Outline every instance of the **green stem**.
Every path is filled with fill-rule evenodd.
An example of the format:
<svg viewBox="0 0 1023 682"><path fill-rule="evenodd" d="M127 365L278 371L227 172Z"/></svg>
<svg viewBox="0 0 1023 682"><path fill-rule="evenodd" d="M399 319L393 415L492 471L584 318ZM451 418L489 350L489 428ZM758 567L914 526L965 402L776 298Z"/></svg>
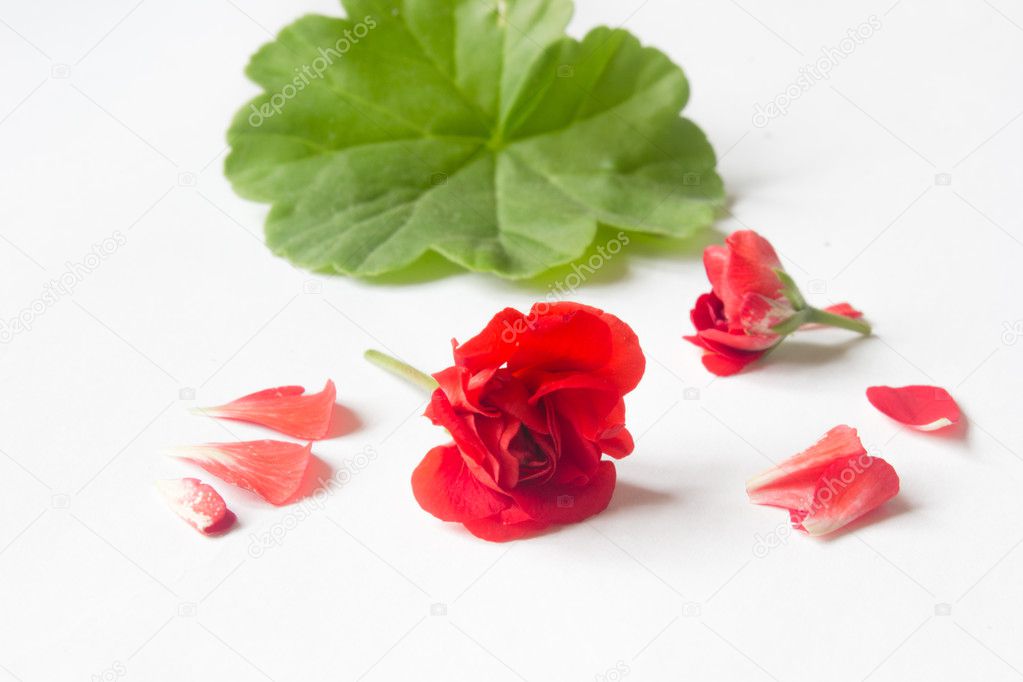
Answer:
<svg viewBox="0 0 1023 682"><path fill-rule="evenodd" d="M404 362L382 352L370 349L364 352L365 359L383 369L431 393L439 386L434 378Z"/></svg>
<svg viewBox="0 0 1023 682"><path fill-rule="evenodd" d="M866 322L860 319L855 319L839 315L815 308L807 308L808 314L806 323L811 324L818 324L841 328L867 335L871 334L871 326Z"/></svg>

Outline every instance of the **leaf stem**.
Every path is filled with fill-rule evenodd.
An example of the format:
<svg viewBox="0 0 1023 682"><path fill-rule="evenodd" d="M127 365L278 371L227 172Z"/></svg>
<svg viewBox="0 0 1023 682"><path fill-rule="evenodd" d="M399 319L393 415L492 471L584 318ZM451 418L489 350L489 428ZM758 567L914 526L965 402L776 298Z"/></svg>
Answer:
<svg viewBox="0 0 1023 682"><path fill-rule="evenodd" d="M870 335L872 331L870 325L865 321L831 313L817 308L807 308L808 314L806 322L812 324L818 324L846 329L852 331L865 335Z"/></svg>
<svg viewBox="0 0 1023 682"><path fill-rule="evenodd" d="M410 383L431 393L438 387L438 382L431 376L396 358L376 350L371 349L364 352L364 358L373 364Z"/></svg>

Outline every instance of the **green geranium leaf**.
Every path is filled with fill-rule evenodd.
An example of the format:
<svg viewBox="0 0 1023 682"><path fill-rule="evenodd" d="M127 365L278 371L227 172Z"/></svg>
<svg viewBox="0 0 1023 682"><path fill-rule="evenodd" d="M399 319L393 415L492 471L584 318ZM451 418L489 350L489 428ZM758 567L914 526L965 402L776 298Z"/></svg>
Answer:
<svg viewBox="0 0 1023 682"><path fill-rule="evenodd" d="M255 54L246 72L265 92L240 109L230 129L226 172L239 195L272 204L265 230L271 250L307 268L369 277L402 268L432 250L467 268L513 278L532 276L580 256L595 238L598 224L660 235L685 236L710 224L724 196L712 149L700 129L679 115L689 95L683 71L658 50L644 48L628 31L596 28L580 42L563 35L573 9L570 0L342 0L348 19L306 16L288 27Z"/></svg>

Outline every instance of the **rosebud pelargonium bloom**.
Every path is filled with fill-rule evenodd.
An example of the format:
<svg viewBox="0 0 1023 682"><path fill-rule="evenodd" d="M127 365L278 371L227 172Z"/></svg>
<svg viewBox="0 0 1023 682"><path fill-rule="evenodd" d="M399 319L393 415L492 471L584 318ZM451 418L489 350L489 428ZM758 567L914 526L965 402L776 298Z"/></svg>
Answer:
<svg viewBox="0 0 1023 682"><path fill-rule="evenodd" d="M580 522L608 507L616 482L615 463L601 458L603 454L619 459L633 452L633 439L626 428L623 396L635 388L643 374L646 362L635 334L623 321L598 309L573 303L537 303L528 315L509 308L499 312L479 335L454 347L454 366L433 375L438 384L425 415L451 433L454 442L429 451L411 478L415 497L424 509L442 520L461 523L476 536L490 541L506 541L529 535L552 525Z"/></svg>
<svg viewBox="0 0 1023 682"><path fill-rule="evenodd" d="M797 286L784 270L774 249L768 241L753 231L745 230L731 234L725 244L708 246L704 252L704 265L713 290L699 297L690 315L697 333L684 338L704 349L703 363L708 370L719 376L734 374L779 344L786 336L804 325L838 326L869 335L870 326L858 319L862 314L844 302L822 310L808 306Z"/></svg>

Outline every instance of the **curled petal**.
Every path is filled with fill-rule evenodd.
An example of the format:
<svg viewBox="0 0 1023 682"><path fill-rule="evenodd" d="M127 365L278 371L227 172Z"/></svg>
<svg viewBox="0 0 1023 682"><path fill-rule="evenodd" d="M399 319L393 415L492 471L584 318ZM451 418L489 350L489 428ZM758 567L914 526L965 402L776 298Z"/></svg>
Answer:
<svg viewBox="0 0 1023 682"><path fill-rule="evenodd" d="M206 535L212 535L224 532L234 524L236 517L227 507L223 499L211 486L193 478L157 481L154 485L174 512L198 531Z"/></svg>
<svg viewBox="0 0 1023 682"><path fill-rule="evenodd" d="M814 537L835 531L876 508L899 493L899 478L893 467L883 459L869 456L858 456L834 461L823 471L811 496L802 507L791 510L794 527Z"/></svg>
<svg viewBox="0 0 1023 682"><path fill-rule="evenodd" d="M496 456L488 450L480 435L473 415L461 415L453 407L442 389L436 389L433 394L424 415L438 425L443 426L448 430L460 452L464 454L464 460L475 478L485 485L498 492L502 490L498 482L500 478L499 463Z"/></svg>
<svg viewBox="0 0 1023 682"><path fill-rule="evenodd" d="M749 364L760 358L761 353L749 354L741 358L737 358L713 353L707 353L702 356L701 360L706 369L717 376L730 376L739 372Z"/></svg>
<svg viewBox="0 0 1023 682"><path fill-rule="evenodd" d="M412 488L416 500L425 511L444 521L465 522L498 514L513 504L510 499L479 482L466 465L457 447L453 444L432 448L414 471L412 477Z"/></svg>
<svg viewBox="0 0 1023 682"><path fill-rule="evenodd" d="M821 474L832 462L862 455L866 453L855 429L845 425L839 425L832 429L814 445L753 478L747 482L747 493L753 503L788 508L800 505L814 489Z"/></svg>
<svg viewBox="0 0 1023 682"><path fill-rule="evenodd" d="M211 474L228 483L253 492L274 505L282 505L297 493L311 458L311 443L304 446L286 442L270 440L229 443L215 443L179 448L172 451L172 455L200 466Z"/></svg>
<svg viewBox="0 0 1023 682"><path fill-rule="evenodd" d="M532 309L535 313L542 306L547 306L548 314L564 314L572 310L579 310L596 316L608 326L611 336L611 352L606 365L601 374L617 385L622 394L631 392L638 384L644 373L646 362L637 336L630 326L617 317L600 309L576 303L562 301L551 303L535 304Z"/></svg>
<svg viewBox="0 0 1023 682"><path fill-rule="evenodd" d="M726 240L726 258L722 259L720 247L705 251L704 263L715 294L723 301L726 317L731 320L739 319L743 300L748 293L755 293L770 298L779 298L783 286L776 273L782 266L775 251L769 242L754 231L742 230L730 235Z"/></svg>
<svg viewBox="0 0 1023 682"><path fill-rule="evenodd" d="M896 388L885 386L874 386L867 389L866 394L869 401L875 408L894 420L920 430L928 431L940 429L957 423L961 416L960 409L946 389L934 386L915 385Z"/></svg>
<svg viewBox="0 0 1023 682"><path fill-rule="evenodd" d="M702 348L706 351L702 358L703 365L716 376L728 376L739 372L747 365L759 359L766 350L777 344L780 339L777 335L747 334L741 329L731 330L725 317L723 302L712 292L700 296L690 314L693 323L697 331L697 335L685 336L684 339Z"/></svg>
<svg viewBox="0 0 1023 682"><path fill-rule="evenodd" d="M505 308L494 316L483 330L473 338L461 344L452 341L454 357L456 365L463 366L473 373L504 364L515 351L517 336L528 328L525 315L512 308Z"/></svg>
<svg viewBox="0 0 1023 682"><path fill-rule="evenodd" d="M706 337L702 332L694 336L685 336L684 339L702 348L706 351L701 359L706 369L718 376L729 376L737 373L749 364L760 358L767 351L749 351L739 350L725 344L717 342L713 337Z"/></svg>
<svg viewBox="0 0 1023 682"><path fill-rule="evenodd" d="M202 414L258 424L290 436L306 440L320 440L328 434L336 396L335 384L329 380L321 392L307 395L302 386L288 386L268 389L248 395L226 404L214 407L199 409Z"/></svg>
<svg viewBox="0 0 1023 682"><path fill-rule="evenodd" d="M899 479L891 465L881 459L867 455L854 428L841 425L834 428L813 446L750 480L746 485L750 501L759 504L784 508L789 511L793 527L812 535L822 535L838 529L880 505L898 493Z"/></svg>

